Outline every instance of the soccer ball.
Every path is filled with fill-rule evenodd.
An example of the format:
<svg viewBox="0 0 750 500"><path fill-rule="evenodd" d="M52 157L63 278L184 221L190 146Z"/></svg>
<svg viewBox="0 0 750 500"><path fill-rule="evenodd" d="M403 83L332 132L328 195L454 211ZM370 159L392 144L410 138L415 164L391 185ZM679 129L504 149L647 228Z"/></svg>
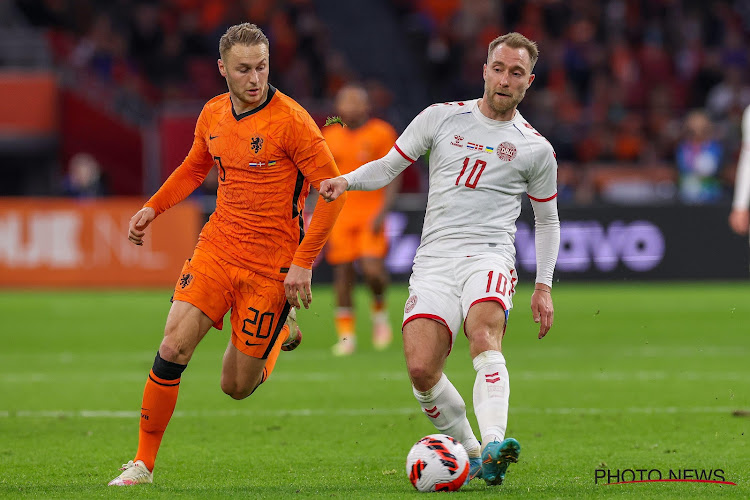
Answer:
<svg viewBox="0 0 750 500"><path fill-rule="evenodd" d="M424 437L414 444L407 456L406 465L406 472L413 486L420 492L447 491L457 491L465 483L470 471L470 465L468 456L462 444L450 436L442 434L433 434Z"/></svg>

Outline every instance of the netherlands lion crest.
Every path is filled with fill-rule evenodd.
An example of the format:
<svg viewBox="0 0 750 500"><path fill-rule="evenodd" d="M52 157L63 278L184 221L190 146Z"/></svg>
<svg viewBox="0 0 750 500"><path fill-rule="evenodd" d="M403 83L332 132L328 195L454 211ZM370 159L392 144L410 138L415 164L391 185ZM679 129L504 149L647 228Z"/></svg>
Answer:
<svg viewBox="0 0 750 500"><path fill-rule="evenodd" d="M189 273L186 273L182 274L179 281L179 285L181 289L184 289L190 285L193 279L193 275Z"/></svg>
<svg viewBox="0 0 750 500"><path fill-rule="evenodd" d="M256 155L261 149L262 149L264 140L262 136L256 136L251 139L251 143L250 147Z"/></svg>

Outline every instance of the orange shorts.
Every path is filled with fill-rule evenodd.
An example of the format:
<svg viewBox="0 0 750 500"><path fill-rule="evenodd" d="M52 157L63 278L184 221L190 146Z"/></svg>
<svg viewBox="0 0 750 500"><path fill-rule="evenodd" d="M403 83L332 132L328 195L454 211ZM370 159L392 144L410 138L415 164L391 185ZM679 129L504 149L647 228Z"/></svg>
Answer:
<svg viewBox="0 0 750 500"><path fill-rule="evenodd" d="M251 270L231 265L197 248L191 259L186 261L175 287L174 300L186 301L198 308L214 322L214 327L221 330L223 326L223 318L227 311L231 308L232 343L242 352L252 357L266 359L279 338L291 305L286 300L283 282L263 276Z"/></svg>
<svg viewBox="0 0 750 500"><path fill-rule="evenodd" d="M372 232L369 220L364 220L359 224L343 224L337 223L334 227L327 243L326 259L329 264L335 265L357 261L362 258L375 258L382 259L386 257L388 250L388 242L383 228L378 233Z"/></svg>

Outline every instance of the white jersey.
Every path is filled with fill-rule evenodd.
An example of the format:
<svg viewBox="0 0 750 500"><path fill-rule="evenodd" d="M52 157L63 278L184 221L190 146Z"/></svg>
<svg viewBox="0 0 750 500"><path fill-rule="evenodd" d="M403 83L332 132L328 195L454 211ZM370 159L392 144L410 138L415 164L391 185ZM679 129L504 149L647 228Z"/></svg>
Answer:
<svg viewBox="0 0 750 500"><path fill-rule="evenodd" d="M514 242L516 229L515 223L521 211L521 197L525 192L534 201L552 201L557 195L556 175L557 165L552 145L526 122L518 110L511 121L495 121L482 114L476 100L438 104L427 108L415 118L398 139L395 148L407 159L413 162L429 150L429 192L421 243L416 255L443 256L464 256L477 253L508 252L515 258Z"/></svg>

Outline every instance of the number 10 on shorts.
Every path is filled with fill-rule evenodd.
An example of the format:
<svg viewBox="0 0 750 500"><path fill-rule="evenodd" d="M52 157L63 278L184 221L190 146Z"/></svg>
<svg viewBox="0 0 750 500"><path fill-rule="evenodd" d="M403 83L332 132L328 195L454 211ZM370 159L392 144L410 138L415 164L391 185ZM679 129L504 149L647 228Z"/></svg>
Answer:
<svg viewBox="0 0 750 500"><path fill-rule="evenodd" d="M505 296L507 293L510 285L512 292L512 282L506 276L499 272L497 273L497 280L495 288L495 293ZM488 271L488 278L486 290L487 293L491 292L492 288L493 279L494 275L495 275L494 271Z"/></svg>

